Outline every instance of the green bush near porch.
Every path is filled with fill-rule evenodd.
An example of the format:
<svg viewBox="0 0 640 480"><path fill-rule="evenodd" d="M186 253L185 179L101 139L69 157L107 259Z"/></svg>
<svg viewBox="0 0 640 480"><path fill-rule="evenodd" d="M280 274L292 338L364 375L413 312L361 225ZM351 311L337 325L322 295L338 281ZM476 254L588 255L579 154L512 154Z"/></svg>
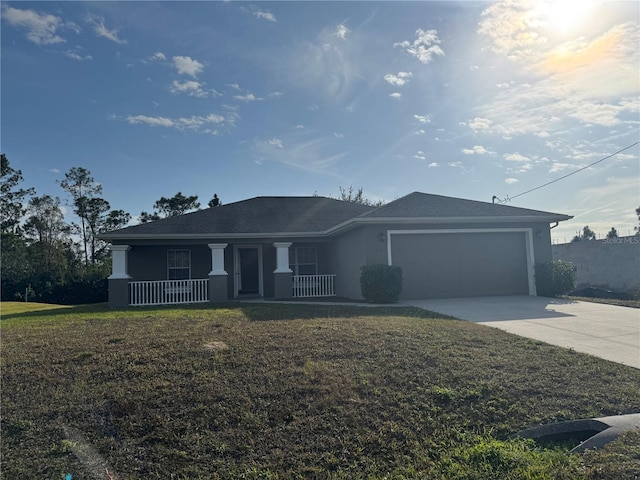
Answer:
<svg viewBox="0 0 640 480"><path fill-rule="evenodd" d="M535 264L535 277L537 294L541 296L553 297L566 294L575 288L577 279L577 267L570 262L556 261L551 262Z"/></svg>
<svg viewBox="0 0 640 480"><path fill-rule="evenodd" d="M399 266L380 265L363 266L361 270L360 284L363 297L369 302L374 303L397 303L403 287L402 278L402 270Z"/></svg>

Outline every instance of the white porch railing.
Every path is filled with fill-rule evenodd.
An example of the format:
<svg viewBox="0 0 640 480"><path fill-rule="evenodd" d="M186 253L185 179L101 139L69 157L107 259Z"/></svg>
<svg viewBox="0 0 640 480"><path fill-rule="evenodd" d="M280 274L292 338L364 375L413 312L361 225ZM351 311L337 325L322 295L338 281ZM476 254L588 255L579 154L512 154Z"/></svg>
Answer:
<svg viewBox="0 0 640 480"><path fill-rule="evenodd" d="M173 280L151 281L141 281L129 282L130 295L128 303L132 306L176 304L199 303L208 302L209 298L208 279L192 279L190 280Z"/></svg>
<svg viewBox="0 0 640 480"><path fill-rule="evenodd" d="M335 296L335 274L331 274L327 275L293 275L293 297L322 297Z"/></svg>

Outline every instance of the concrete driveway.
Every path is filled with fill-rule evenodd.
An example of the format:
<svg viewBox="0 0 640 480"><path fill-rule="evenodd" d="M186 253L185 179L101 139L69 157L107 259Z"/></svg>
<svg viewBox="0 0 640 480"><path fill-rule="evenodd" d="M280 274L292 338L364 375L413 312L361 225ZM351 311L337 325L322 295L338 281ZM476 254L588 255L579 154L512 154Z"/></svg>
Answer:
<svg viewBox="0 0 640 480"><path fill-rule="evenodd" d="M504 296L426 300L409 300L402 303L485 325L502 329L508 332L585 353L640 369L640 309L577 301L529 296Z"/></svg>

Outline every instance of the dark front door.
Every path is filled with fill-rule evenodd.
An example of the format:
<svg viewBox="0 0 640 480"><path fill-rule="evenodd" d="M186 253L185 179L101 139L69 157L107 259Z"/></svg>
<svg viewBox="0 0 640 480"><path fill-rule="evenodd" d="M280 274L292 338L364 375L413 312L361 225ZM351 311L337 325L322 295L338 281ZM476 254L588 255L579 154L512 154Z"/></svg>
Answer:
<svg viewBox="0 0 640 480"><path fill-rule="evenodd" d="M259 294L259 253L258 248L239 248L238 251L240 267L240 278L238 292L240 294Z"/></svg>

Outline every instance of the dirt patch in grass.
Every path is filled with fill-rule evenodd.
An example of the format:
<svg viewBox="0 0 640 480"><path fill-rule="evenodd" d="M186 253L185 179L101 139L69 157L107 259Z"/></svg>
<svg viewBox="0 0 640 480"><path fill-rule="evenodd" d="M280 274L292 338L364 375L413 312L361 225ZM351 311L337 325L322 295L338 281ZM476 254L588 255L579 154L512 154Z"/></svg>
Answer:
<svg viewBox="0 0 640 480"><path fill-rule="evenodd" d="M467 322L445 319L414 308L362 308L330 305L230 304L215 308L191 307L116 311L79 309L53 315L19 313L2 322L2 477L13 478L91 478L94 465L108 465L115 479L178 478L458 479L489 478L619 479L637 466L636 436L625 436L609 450L583 456L569 455L566 450L545 449L525 440L509 439L515 431L542 423L640 411L638 370ZM203 354L204 345L222 342L234 348ZM95 456L94 461L82 460L79 450ZM613 460L620 451L625 456L621 466Z"/></svg>

